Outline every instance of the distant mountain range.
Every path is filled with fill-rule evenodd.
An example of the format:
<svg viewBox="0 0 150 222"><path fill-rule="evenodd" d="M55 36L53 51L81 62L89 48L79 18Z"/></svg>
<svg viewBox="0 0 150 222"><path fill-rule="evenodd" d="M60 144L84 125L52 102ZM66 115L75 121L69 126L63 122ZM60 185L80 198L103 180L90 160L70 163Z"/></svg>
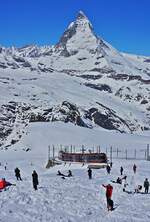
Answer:
<svg viewBox="0 0 150 222"><path fill-rule="evenodd" d="M94 33L92 25L83 12L80 11L75 21L71 23L58 42L55 46L47 46L39 47L34 45L30 45L19 48L12 47L10 48L0 47L0 136L1 146L6 148L20 139L29 123L39 121L56 121L71 122L77 125L90 128L97 127L101 127L107 130L116 130L120 132L125 132L136 133L150 129L150 57L133 55L120 52Z"/></svg>

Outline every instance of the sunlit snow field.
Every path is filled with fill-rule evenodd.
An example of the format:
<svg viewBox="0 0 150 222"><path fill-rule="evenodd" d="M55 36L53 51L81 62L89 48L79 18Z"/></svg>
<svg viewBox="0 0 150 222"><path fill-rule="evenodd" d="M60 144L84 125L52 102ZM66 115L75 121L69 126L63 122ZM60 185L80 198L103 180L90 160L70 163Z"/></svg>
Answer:
<svg viewBox="0 0 150 222"><path fill-rule="evenodd" d="M37 123L29 125L26 131L20 142L5 151L0 151L0 162L3 164L0 167L0 177L5 177L9 182L16 183L15 187L10 187L5 191L0 192L0 221L5 222L24 222L28 221L45 222L49 221L54 222L75 222L82 221L93 222L110 221L123 222L130 221L148 222L150 219L150 213L149 209L150 195L140 194L127 194L122 191L124 185L113 184L114 189L113 194L113 198L116 208L114 212L108 212L106 208L105 189L101 186L110 182L110 180L116 180L120 173L120 166L124 166L124 173L127 177L128 186L126 190L133 191L138 184L143 185L144 179L149 176L149 170L150 162L142 160L124 160L114 159L111 175L108 176L105 169L93 170L93 179L89 181L87 174L87 165L83 166L80 164L69 164L57 166L46 170L48 145L53 145L58 146L59 144L68 145L73 144L79 147L83 144L88 147L94 145L109 146L111 143L113 146L117 145L121 148L126 144L130 149L145 147L149 140L148 133L147 136L142 135L140 136L116 133L115 132L109 133L104 130L98 129L93 130L83 129L79 127L60 123L48 124ZM39 175L39 189L35 192L32 187L32 179L31 175L34 168ZM74 177L63 179L56 175L58 170L66 174L70 168ZM20 167L23 182L16 181L14 174L14 167ZM134 163L137 165L137 174L133 175L132 167ZM31 147L31 151L26 152L21 149ZM4 166L7 161L7 171L4 170Z"/></svg>

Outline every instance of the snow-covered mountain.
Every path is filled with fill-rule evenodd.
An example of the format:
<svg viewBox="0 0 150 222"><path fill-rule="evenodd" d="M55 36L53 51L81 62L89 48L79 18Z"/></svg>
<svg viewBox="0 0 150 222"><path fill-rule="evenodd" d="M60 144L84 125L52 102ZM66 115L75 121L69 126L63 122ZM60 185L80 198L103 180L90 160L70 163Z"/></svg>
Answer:
<svg viewBox="0 0 150 222"><path fill-rule="evenodd" d="M0 125L1 145L7 146L18 141L25 130L24 129L30 122L41 121L45 122L50 121L58 121L69 122L86 128L101 127L110 130L116 130L122 132L128 132L132 133L150 129L150 66L150 57L139 56L122 53L115 49L109 44L95 34L92 25L83 12L80 11L75 21L70 24L56 45L39 47L34 45L30 45L20 48L11 47L11 48L0 47L0 109Z"/></svg>

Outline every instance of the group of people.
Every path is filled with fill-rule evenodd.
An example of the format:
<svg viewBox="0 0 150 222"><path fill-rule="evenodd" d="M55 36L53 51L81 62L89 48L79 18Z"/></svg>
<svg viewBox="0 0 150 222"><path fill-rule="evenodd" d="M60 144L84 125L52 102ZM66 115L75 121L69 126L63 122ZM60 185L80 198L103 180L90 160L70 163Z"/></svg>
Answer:
<svg viewBox="0 0 150 222"><path fill-rule="evenodd" d="M111 184L106 185L102 184L102 185L106 190L106 195L107 207L108 211L111 210L111 211L115 209L114 207L114 203L112 199L113 187ZM124 170L122 166L120 168L120 173L121 177L119 177L115 180L117 181L111 180L112 183L122 184L124 179L124 184L123 191L129 193L133 193L130 191L126 190L126 187L128 184L126 180L127 180L127 176L125 174L123 177L123 174ZM37 187L39 183L38 179L38 175L36 171L34 170L32 174L32 181L34 190L37 190ZM2 178L0 181L0 192L2 189L6 189L6 187L11 186L15 186L15 184L13 184L5 180L5 178ZM60 170L58 170L57 175L60 176L65 179L65 177L72 177L73 175L71 170L69 170L67 175L60 172ZM22 181L22 178L20 172L20 170L17 166L14 171L16 179ZM148 180L148 178L146 178L143 184L144 189L145 187L145 191L146 195L149 191L149 188L150 184ZM142 185L139 185L135 188L134 193L140 193L142 190ZM89 179L92 179L92 169L88 167L88 171L87 171ZM109 163L106 167L106 170L108 174L110 174L112 166L112 163L110 166ZM137 167L134 163L133 168L133 172L135 175L137 171Z"/></svg>
<svg viewBox="0 0 150 222"><path fill-rule="evenodd" d="M126 187L128 184L126 180L127 180L127 176L125 175L123 177L123 171L124 171L123 167L121 165L120 170L120 174L122 177L118 177L116 181L111 180L112 183L115 183L122 184L123 179L124 181L124 186L123 191L129 193L141 193L142 189L142 185L138 185L137 188L135 188L134 192L128 191L127 192ZM112 199L113 187L111 184L105 185L104 184L102 185L106 190L106 195L107 207L108 211L114 209L114 203ZM145 190L145 194L147 194L149 191L150 184L148 180L148 178L146 178L143 184L143 186ZM137 171L137 167L134 163L133 168L133 172L135 175ZM108 174L110 174L111 168L111 167L107 165L106 169Z"/></svg>
<svg viewBox="0 0 150 222"><path fill-rule="evenodd" d="M7 179L3 178L1 179L0 180L0 191L4 190L2 189L6 190L6 187L11 186L15 186L16 184L11 183L5 180ZM34 170L32 174L32 181L34 190L37 190L37 187L39 183L38 179L38 175L36 171ZM16 166L15 171L14 169L16 179L22 181L22 178L20 173L20 169L17 167Z"/></svg>

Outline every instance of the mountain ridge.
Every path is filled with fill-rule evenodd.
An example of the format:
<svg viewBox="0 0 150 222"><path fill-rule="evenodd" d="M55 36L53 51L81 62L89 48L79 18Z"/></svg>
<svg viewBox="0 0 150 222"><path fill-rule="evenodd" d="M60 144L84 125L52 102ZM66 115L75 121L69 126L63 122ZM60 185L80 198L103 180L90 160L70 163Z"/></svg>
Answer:
<svg viewBox="0 0 150 222"><path fill-rule="evenodd" d="M45 122L61 121L88 128L100 127L109 130L114 130L123 133L137 133L146 130L150 130L150 92L149 88L150 80L150 58L121 53L104 40L96 36L90 22L83 12L80 12L75 21L71 23L63 34L58 43L54 46L46 46L40 47L33 45L29 45L19 48L1 48L0 53L0 92L2 96L0 99L0 123L1 145L6 147L19 140L23 134L25 128L32 122L36 122L40 121Z"/></svg>

